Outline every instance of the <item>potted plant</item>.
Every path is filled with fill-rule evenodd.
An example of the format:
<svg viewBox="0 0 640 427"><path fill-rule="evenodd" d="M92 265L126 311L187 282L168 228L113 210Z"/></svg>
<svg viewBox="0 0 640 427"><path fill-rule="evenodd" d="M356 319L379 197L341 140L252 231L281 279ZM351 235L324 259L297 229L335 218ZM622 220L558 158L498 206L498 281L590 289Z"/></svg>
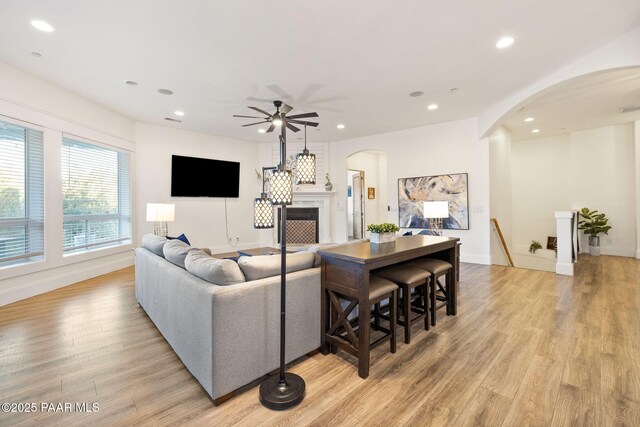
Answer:
<svg viewBox="0 0 640 427"><path fill-rule="evenodd" d="M383 223L381 224L371 224L367 226L367 231L371 232L370 239L371 243L382 243L395 241L396 237L396 232L398 232L400 228L396 225L391 223Z"/></svg>
<svg viewBox="0 0 640 427"><path fill-rule="evenodd" d="M542 247L542 246L538 241L532 240L531 244L529 248L529 252L534 255L536 251L543 248Z"/></svg>
<svg viewBox="0 0 640 427"><path fill-rule="evenodd" d="M600 256L600 239L598 234L602 233L607 234L612 227L607 224L609 220L604 213L600 213L596 210L592 211L585 207L580 212L580 217L584 218L578 222L578 230L584 230L585 234L589 236L589 252L591 256Z"/></svg>

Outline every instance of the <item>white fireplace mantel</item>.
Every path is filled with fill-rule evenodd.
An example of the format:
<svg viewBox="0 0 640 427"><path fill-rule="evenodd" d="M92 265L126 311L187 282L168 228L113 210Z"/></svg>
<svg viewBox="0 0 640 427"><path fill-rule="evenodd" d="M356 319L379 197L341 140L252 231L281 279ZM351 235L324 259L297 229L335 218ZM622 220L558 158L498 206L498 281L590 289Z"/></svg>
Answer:
<svg viewBox="0 0 640 427"><path fill-rule="evenodd" d="M318 235L320 243L329 243L331 240L330 218L331 220L331 198L335 195L335 191L293 191L293 200L291 208L302 207L317 207L319 214L318 225L319 223L319 233Z"/></svg>

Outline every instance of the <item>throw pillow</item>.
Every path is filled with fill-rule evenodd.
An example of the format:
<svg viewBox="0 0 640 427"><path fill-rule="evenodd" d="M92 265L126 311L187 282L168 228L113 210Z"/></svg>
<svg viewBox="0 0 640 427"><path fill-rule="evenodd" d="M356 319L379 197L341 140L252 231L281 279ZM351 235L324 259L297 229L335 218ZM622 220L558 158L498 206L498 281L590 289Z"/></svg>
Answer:
<svg viewBox="0 0 640 427"><path fill-rule="evenodd" d="M176 265L182 268L185 268L185 259L188 253L196 248L190 246L181 241L176 239L177 240L168 240L164 245L163 250L164 256L167 260Z"/></svg>
<svg viewBox="0 0 640 427"><path fill-rule="evenodd" d="M179 240L187 244L188 245L190 245L190 243L184 233L182 234L181 234L177 237L173 237L167 236L167 240Z"/></svg>
<svg viewBox="0 0 640 427"><path fill-rule="evenodd" d="M143 236L143 247L159 256L164 257L163 248L167 241L165 238L152 234L147 234Z"/></svg>
<svg viewBox="0 0 640 427"><path fill-rule="evenodd" d="M403 236L408 236L413 235L413 232L412 231L408 231L404 233Z"/></svg>
<svg viewBox="0 0 640 427"><path fill-rule="evenodd" d="M438 234L433 230L427 229L425 229L421 231L417 234L424 235L431 235L438 236Z"/></svg>
<svg viewBox="0 0 640 427"><path fill-rule="evenodd" d="M185 259L186 270L192 274L216 285L230 285L243 282L245 281L245 276L235 261L227 259L220 259L214 258L208 255L203 251L199 249L194 249L188 253Z"/></svg>
<svg viewBox="0 0 640 427"><path fill-rule="evenodd" d="M247 281L257 280L263 278L275 276L280 274L281 264L279 255L266 255L262 256L243 256L238 259L238 265L244 274ZM286 259L287 269L287 273L289 273L313 267L315 257L314 253L304 251L291 254L287 254Z"/></svg>

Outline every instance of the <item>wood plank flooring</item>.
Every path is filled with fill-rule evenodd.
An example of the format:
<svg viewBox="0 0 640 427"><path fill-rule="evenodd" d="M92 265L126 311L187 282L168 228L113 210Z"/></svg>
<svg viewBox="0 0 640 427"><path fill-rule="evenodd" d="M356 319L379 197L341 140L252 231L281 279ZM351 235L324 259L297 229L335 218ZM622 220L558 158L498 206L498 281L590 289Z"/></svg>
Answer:
<svg viewBox="0 0 640 427"><path fill-rule="evenodd" d="M386 345L373 350L370 378L359 379L355 359L347 354L309 356L289 368L307 380L307 397L298 407L281 413L260 406L257 385L216 408L179 360L134 299L134 269L122 270L0 308L0 402L98 402L100 411L91 413L39 411L31 414L0 413L0 425L221 425L271 426L276 425L351 425L518 426L529 425L577 426L640 425L640 262L629 258L583 256L573 279L551 273L495 266L462 264L458 317L447 317L440 310L437 325L428 332L415 325L410 346L399 340L397 354L390 354Z"/></svg>

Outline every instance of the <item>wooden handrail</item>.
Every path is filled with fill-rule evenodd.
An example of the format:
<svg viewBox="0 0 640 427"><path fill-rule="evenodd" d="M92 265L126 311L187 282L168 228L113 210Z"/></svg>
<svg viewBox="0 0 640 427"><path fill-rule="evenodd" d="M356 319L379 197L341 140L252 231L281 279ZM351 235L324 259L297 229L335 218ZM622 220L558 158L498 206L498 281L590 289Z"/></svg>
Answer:
<svg viewBox="0 0 640 427"><path fill-rule="evenodd" d="M516 267L515 266L508 248L507 246L503 235L497 220L496 218L492 218L491 220L494 224L499 237L503 248L507 256L509 262L509 266L514 267Z"/></svg>

